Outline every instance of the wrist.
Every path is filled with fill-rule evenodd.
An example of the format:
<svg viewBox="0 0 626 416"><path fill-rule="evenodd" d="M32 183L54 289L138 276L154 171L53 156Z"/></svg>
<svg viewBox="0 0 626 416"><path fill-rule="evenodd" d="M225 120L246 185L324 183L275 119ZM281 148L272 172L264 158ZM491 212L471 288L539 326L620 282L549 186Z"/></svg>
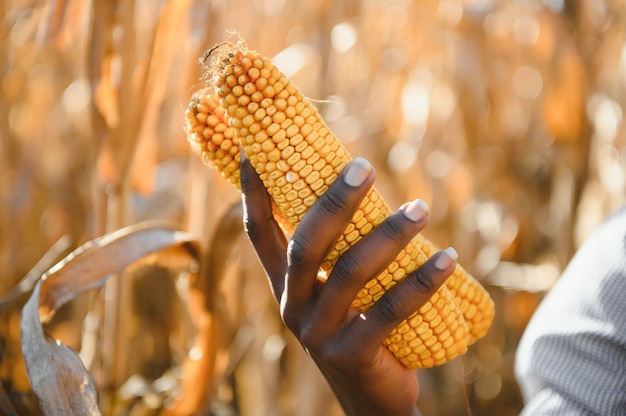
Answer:
<svg viewBox="0 0 626 416"><path fill-rule="evenodd" d="M378 410L370 408L366 409L355 409L354 407L350 408L342 404L343 409L346 413L346 416L379 416L384 413L387 416L422 416L422 414L416 406L411 409L407 409L407 412L390 413L386 412L382 413Z"/></svg>

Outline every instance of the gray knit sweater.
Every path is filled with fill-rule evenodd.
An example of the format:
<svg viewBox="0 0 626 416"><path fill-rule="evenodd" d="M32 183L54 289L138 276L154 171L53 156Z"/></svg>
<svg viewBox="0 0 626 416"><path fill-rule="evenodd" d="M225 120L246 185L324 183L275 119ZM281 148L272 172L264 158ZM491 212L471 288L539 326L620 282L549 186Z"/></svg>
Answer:
<svg viewBox="0 0 626 416"><path fill-rule="evenodd" d="M543 300L530 322L519 344L516 361L516 373L526 404L522 416L626 415L626 207L613 216L583 244L570 263L557 283Z"/></svg>

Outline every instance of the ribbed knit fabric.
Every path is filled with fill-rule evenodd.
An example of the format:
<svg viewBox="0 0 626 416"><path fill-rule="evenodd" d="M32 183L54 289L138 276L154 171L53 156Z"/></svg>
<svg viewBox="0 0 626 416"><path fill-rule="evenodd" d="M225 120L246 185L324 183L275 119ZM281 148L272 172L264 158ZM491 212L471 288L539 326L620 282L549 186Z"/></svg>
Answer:
<svg viewBox="0 0 626 416"><path fill-rule="evenodd" d="M522 416L540 416L599 415L603 416L626 415L626 207L613 216L582 245L557 283L543 300L530 322L518 347L515 370L526 404Z"/></svg>

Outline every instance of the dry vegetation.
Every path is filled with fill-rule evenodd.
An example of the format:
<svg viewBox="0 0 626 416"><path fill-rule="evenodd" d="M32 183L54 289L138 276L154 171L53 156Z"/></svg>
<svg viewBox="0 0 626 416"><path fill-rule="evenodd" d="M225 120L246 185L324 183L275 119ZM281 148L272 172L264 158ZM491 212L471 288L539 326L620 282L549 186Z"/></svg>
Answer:
<svg viewBox="0 0 626 416"><path fill-rule="evenodd" d="M242 234L237 192L190 153L183 131L183 113L190 95L203 84L199 56L235 31L252 48L272 57L319 106L331 127L354 154L370 159L378 169L378 188L392 206L420 195L431 205L432 220L425 234L440 246L454 245L465 267L484 283L496 301L497 315L492 331L463 357L439 368L422 371L420 407L425 415L515 415L522 403L512 372L516 344L531 313L587 233L623 202L626 182L622 107L626 98L625 2L618 0L485 0L287 1L283 0L49 1L6 0L0 4L0 286L0 414L35 415L67 399L75 409L99 409L105 415L194 414L236 415L332 415L341 413L319 374L282 326L259 267ZM72 351L44 339L43 332L78 351L92 381ZM42 281L38 277L78 247Z"/></svg>

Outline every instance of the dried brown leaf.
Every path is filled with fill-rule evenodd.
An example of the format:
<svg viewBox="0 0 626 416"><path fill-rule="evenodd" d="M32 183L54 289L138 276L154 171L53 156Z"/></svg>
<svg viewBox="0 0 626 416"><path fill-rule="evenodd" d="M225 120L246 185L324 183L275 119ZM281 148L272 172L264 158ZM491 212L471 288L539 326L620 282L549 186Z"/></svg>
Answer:
<svg viewBox="0 0 626 416"><path fill-rule="evenodd" d="M60 307L84 291L102 286L110 274L118 272L157 251L176 248L186 253L189 258L197 260L198 254L197 243L187 234L150 222L127 227L85 243L48 271L37 284L30 298L22 310L21 330L22 334L21 346L33 392L38 397L43 413L52 415L63 414L70 415L99 414L94 384L79 357L72 349L46 338L42 328L42 321L49 320Z"/></svg>
<svg viewBox="0 0 626 416"><path fill-rule="evenodd" d="M39 312L44 322L50 319L57 309L83 291L97 288L102 286L109 274L118 272L154 252L174 246L180 246L188 250L195 257L198 250L195 246L196 242L188 234L161 226L153 222L147 222L124 228L88 242L73 252L48 272L42 279L45 283L42 288Z"/></svg>
<svg viewBox="0 0 626 416"><path fill-rule="evenodd" d="M7 293L0 301L0 310L1 310L13 303L24 295L32 291L40 276L55 262L60 258L60 255L68 250L70 245L70 237L65 235L58 240L57 240L47 252L18 284Z"/></svg>
<svg viewBox="0 0 626 416"><path fill-rule="evenodd" d="M97 404L95 387L89 375L79 357L71 348L47 339L43 332L37 311L37 302L41 289L41 280L36 286L31 297L25 306L22 313L22 349L33 391L40 401L40 406L45 415L53 415L64 414L69 415L100 414Z"/></svg>
<svg viewBox="0 0 626 416"><path fill-rule="evenodd" d="M3 415L10 416L18 416L18 412L14 407L6 391L0 382L0 411Z"/></svg>
<svg viewBox="0 0 626 416"><path fill-rule="evenodd" d="M93 103L103 118L106 122L108 128L112 130L118 127L120 122L119 96L119 92L112 79L111 68L113 56L109 55L102 58L101 67L101 77L94 89Z"/></svg>
<svg viewBox="0 0 626 416"><path fill-rule="evenodd" d="M189 296L188 307L198 332L192 349L197 352L201 352L200 357L187 357L182 366L181 388L184 393L170 408L163 409L163 416L178 416L196 414L208 405L211 398L210 393L213 389L213 383L216 349L215 335L218 322L224 320L224 308L220 308L215 299L215 294L223 277L232 253L237 247L237 241L243 233L242 220L242 207L240 203L235 203L230 206L219 220L217 229L210 243L210 248L202 262L198 278L192 284Z"/></svg>
<svg viewBox="0 0 626 416"><path fill-rule="evenodd" d="M188 0L166 2L163 6L154 35L153 49L147 73L147 78L145 91L145 104L140 127L137 145L132 164L132 181L134 189L145 195L151 194L154 188L154 173L158 160L158 121L168 86L168 80L175 57L189 30L185 22L184 16L188 14L192 2Z"/></svg>

